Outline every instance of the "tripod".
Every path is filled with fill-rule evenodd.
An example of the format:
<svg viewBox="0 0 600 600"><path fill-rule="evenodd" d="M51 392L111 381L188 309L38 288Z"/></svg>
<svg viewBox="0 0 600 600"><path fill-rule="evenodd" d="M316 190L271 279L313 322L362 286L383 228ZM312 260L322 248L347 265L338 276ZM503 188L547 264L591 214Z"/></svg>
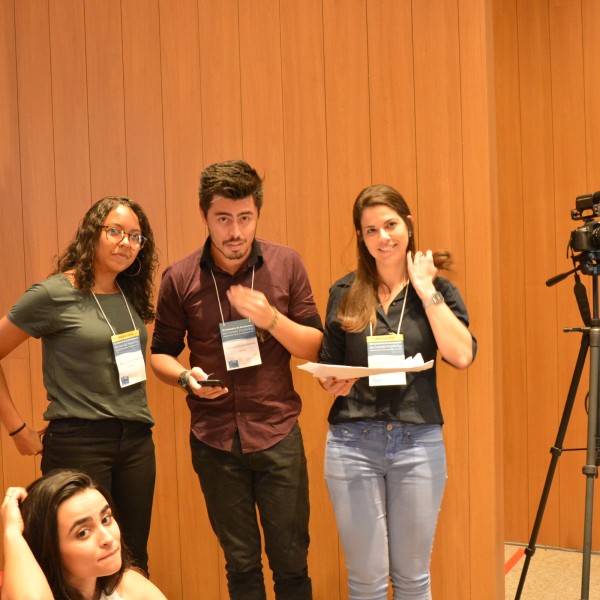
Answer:
<svg viewBox="0 0 600 600"><path fill-rule="evenodd" d="M560 275L547 281L545 285L550 286L565 278L568 274L575 273L575 284L574 291L582 318L586 327L566 328L565 332L581 331L581 342L579 352L554 445L551 449L551 459L530 539L525 552L525 560L514 600L520 600L530 561L535 551L536 542L558 460L563 451L563 443L589 348L590 350L589 397L586 462L582 470L586 478L584 533L581 590L581 600L589 600L590 571L592 535L594 481L598 476L598 465L600 461L600 438L596 435L600 432L598 402L598 384L600 357L600 321L598 313L598 273L593 268L593 313L591 317L585 286L580 281L577 271L581 270L585 273L586 269L579 266L565 274Z"/></svg>

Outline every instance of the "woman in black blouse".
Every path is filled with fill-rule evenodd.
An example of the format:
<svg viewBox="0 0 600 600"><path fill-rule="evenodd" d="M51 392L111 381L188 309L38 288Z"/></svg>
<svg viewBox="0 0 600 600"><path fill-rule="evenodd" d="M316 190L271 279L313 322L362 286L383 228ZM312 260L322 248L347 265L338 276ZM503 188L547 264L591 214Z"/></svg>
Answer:
<svg viewBox="0 0 600 600"><path fill-rule="evenodd" d="M386 600L390 578L395 599L430 599L430 559L436 525L446 480L446 459L441 427L443 422L438 394L435 367L423 371L347 380L331 378L320 381L325 389L336 396L329 417L325 472L348 567L350 600ZM459 293L449 280L437 276L438 270L450 267L450 254L415 251L414 223L403 197L390 186L378 185L364 189L354 203L353 216L357 237L358 269L337 281L331 288L327 311L326 330L320 357L322 363L358 366L388 366L395 361L420 353L426 362L440 356L456 368L464 369L473 362L477 342L468 330L468 314Z"/></svg>

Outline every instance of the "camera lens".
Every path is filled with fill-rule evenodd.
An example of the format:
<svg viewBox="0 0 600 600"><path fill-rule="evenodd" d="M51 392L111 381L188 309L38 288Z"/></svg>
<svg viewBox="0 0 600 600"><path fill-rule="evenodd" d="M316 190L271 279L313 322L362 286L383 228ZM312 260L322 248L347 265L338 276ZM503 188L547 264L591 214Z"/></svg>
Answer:
<svg viewBox="0 0 600 600"><path fill-rule="evenodd" d="M590 225L590 240L592 249L597 250L595 249L600 249L600 223L596 222Z"/></svg>

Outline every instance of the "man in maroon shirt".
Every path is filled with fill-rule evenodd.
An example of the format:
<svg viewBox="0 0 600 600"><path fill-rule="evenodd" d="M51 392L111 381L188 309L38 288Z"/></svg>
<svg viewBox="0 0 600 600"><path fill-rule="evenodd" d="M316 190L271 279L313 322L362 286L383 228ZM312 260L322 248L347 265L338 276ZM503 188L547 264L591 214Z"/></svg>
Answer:
<svg viewBox="0 0 600 600"><path fill-rule="evenodd" d="M307 568L309 503L306 460L298 421L302 401L294 389L290 368L290 355L316 362L322 339L322 325L306 272L298 254L288 247L254 238L262 202L262 181L254 169L241 160L213 164L202 172L200 184L200 210L210 234L203 247L169 266L164 272L158 299L151 360L153 370L162 381L183 387L192 416L190 440L193 464L201 484L211 524L224 551L230 599L237 600L264 600L266 596L261 561L261 545L256 509L260 514L266 551L273 574L275 592L277 600L306 600L313 597ZM186 335L192 369L187 371L177 358L184 347ZM208 378L218 380L215 385L202 384Z"/></svg>

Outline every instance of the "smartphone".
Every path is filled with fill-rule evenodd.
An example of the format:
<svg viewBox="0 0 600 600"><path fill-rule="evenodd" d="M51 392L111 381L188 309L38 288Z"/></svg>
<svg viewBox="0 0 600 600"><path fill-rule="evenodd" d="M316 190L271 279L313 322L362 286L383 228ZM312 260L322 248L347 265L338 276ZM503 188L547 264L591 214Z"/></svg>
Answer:
<svg viewBox="0 0 600 600"><path fill-rule="evenodd" d="M222 387L226 387L225 382L219 379L209 379L205 380L197 380L197 383L201 386L218 387L216 386Z"/></svg>

